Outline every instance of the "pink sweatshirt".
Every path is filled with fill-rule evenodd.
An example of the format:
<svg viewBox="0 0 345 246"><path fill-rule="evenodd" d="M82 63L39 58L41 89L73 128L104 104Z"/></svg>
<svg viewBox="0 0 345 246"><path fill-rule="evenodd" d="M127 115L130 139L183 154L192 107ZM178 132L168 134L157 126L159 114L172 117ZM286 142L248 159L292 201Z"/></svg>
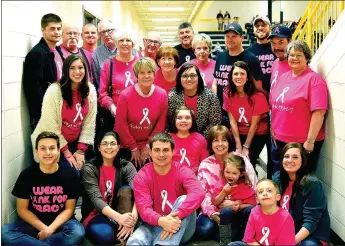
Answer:
<svg viewBox="0 0 345 246"><path fill-rule="evenodd" d="M132 68L134 64L139 58L135 57L127 66L125 62L118 61L114 56L113 61L112 84L112 95L110 96L108 92L109 85L110 81L109 82L110 70L110 61L108 58L104 63L100 75L100 79L99 96L98 101L103 108L110 109L110 107L113 103L116 107L117 105L118 99L121 92L126 88L136 83L137 79Z"/></svg>
<svg viewBox="0 0 345 246"><path fill-rule="evenodd" d="M168 94L171 89L176 86L176 78L175 81L170 82L165 79L162 73L161 69L158 69L155 74L154 83L155 85L160 87L164 89L167 93ZM178 72L176 68L176 75L177 73Z"/></svg>
<svg viewBox="0 0 345 246"><path fill-rule="evenodd" d="M270 97L272 128L276 138L277 139L283 142L295 142L304 143L307 139L312 113L315 110L319 109L324 110L328 110L328 96L327 85L321 76L308 67L306 71L296 77L292 77L292 70L280 76L275 87L271 92ZM322 126L316 139L318 141L323 140L325 137L324 126Z"/></svg>
<svg viewBox="0 0 345 246"><path fill-rule="evenodd" d="M207 143L205 138L200 134L196 132L192 132L188 137L184 138L180 138L174 133L170 133L175 143L175 147L174 152L173 161L179 162L180 164L190 168L193 172L197 175L199 164L200 166L201 161L208 157L209 155L207 148Z"/></svg>
<svg viewBox="0 0 345 246"><path fill-rule="evenodd" d="M197 63L197 59L196 58L192 60L189 62L195 65L199 68L201 75L204 80L204 84L211 88L213 83L214 77L213 75L215 66L215 62L213 59L209 59L209 63L206 65L202 65Z"/></svg>
<svg viewBox="0 0 345 246"><path fill-rule="evenodd" d="M243 241L247 243L252 243L256 241L262 245L268 246L269 245L296 245L295 237L295 233L294 222L289 212L281 208L279 208L277 212L271 215L267 215L262 212L261 207L259 205L252 209L247 224L244 236Z"/></svg>
<svg viewBox="0 0 345 246"><path fill-rule="evenodd" d="M217 161L214 155L212 155L201 162L199 168L197 177L201 184L204 190L205 194L205 198L201 205L202 213L210 217L214 212L217 212L217 208L213 204L212 200L212 196L216 193L216 184L222 180L221 172L223 167L223 165ZM245 168L252 185L252 188L255 188L257 183L257 177L252 165L249 160L245 157Z"/></svg>
<svg viewBox="0 0 345 246"><path fill-rule="evenodd" d="M152 85L150 93L147 95L142 94L139 88L138 83L135 86L131 86L125 89L120 95L118 101L115 125L114 130L119 133L121 141L121 148L129 148L133 150L137 148L141 149L148 143L150 138L155 134L159 132L164 132L166 127L168 104L167 94L165 90L156 86Z"/></svg>
<svg viewBox="0 0 345 246"><path fill-rule="evenodd" d="M176 162L172 162L171 168L167 174L163 175L159 175L154 169L153 163L149 163L142 168L134 178L133 187L136 204L141 218L147 223L153 226L157 226L159 217L170 214L172 210L172 207L178 197L185 194L187 197L177 210L178 216L181 220L188 216L198 208L204 198L203 190L200 184L191 170L183 166Z"/></svg>

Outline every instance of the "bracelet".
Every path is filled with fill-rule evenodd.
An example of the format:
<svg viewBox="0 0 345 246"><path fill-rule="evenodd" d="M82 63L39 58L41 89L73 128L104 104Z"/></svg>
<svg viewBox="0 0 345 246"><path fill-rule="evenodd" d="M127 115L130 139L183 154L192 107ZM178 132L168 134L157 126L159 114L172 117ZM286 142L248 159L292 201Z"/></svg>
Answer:
<svg viewBox="0 0 345 246"><path fill-rule="evenodd" d="M79 149L75 152L81 155L82 155L86 154L81 150L79 150Z"/></svg>
<svg viewBox="0 0 345 246"><path fill-rule="evenodd" d="M314 144L315 142L315 141L308 139L307 138L307 143Z"/></svg>
<svg viewBox="0 0 345 246"><path fill-rule="evenodd" d="M68 156L65 156L66 159L68 159L72 157L72 155Z"/></svg>
<svg viewBox="0 0 345 246"><path fill-rule="evenodd" d="M244 144L243 143L243 147L249 150L250 148L250 147Z"/></svg>

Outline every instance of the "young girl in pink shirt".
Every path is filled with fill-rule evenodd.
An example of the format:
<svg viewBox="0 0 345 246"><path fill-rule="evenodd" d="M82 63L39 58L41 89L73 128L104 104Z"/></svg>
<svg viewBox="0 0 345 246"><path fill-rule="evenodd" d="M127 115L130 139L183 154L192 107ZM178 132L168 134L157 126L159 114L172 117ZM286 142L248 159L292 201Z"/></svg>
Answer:
<svg viewBox="0 0 345 246"><path fill-rule="evenodd" d="M276 183L268 179L261 179L256 186L256 194L257 200L260 204L251 210L251 213L247 224L243 241L234 242L229 245L233 246L254 245L296 245L295 236L294 222L290 214L285 210L277 206L277 203L281 198L278 186Z"/></svg>
<svg viewBox="0 0 345 246"><path fill-rule="evenodd" d="M193 113L188 107L184 106L180 106L175 112L172 121L175 122L171 131L170 134L174 140L175 144L175 150L173 160L192 169L196 175L201 161L209 156L207 149L207 144L206 140L202 135L197 132L196 123Z"/></svg>
<svg viewBox="0 0 345 246"><path fill-rule="evenodd" d="M243 158L230 152L225 159L222 172L222 179L217 182L213 194L213 203L220 211L219 215L220 221L219 225L220 243L222 245L227 245L231 242L231 238L238 238L239 231L240 227L245 225L250 214L251 210L256 203L254 190L251 186L251 184L245 169L245 162Z"/></svg>

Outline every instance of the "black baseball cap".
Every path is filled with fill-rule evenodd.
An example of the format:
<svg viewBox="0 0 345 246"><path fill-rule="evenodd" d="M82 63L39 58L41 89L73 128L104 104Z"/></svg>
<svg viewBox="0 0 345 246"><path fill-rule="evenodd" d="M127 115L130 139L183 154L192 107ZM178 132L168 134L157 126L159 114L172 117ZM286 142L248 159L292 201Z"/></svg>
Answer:
<svg viewBox="0 0 345 246"><path fill-rule="evenodd" d="M272 31L270 35L269 34L268 39L272 39L274 37L286 38L290 39L292 38L292 34L290 29L287 27L283 25L278 25L280 26L275 27Z"/></svg>
<svg viewBox="0 0 345 246"><path fill-rule="evenodd" d="M225 27L225 33L227 33L229 31L233 31L240 35L243 35L243 31L241 25L237 24L239 23L234 22L229 24Z"/></svg>

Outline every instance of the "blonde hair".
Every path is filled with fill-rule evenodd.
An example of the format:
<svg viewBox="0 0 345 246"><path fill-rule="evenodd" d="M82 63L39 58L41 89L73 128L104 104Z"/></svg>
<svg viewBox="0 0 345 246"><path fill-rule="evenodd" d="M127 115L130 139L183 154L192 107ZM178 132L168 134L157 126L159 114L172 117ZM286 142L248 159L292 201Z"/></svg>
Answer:
<svg viewBox="0 0 345 246"><path fill-rule="evenodd" d="M251 186L252 186L247 173L246 174L245 166L245 162L243 158L243 157L240 156L233 153L228 153L224 160L224 163L221 176L224 178L224 172L225 168L229 165L233 165L234 166L239 170L242 175L238 180L238 183L246 183Z"/></svg>
<svg viewBox="0 0 345 246"><path fill-rule="evenodd" d="M152 59L148 57L142 57L135 62L133 66L133 70L135 74L135 75L138 79L138 75L140 71L140 70L144 68L154 73L155 73L156 69L156 65L153 59Z"/></svg>
<svg viewBox="0 0 345 246"><path fill-rule="evenodd" d="M192 48L195 49L197 45L204 44L205 44L209 47L209 51L211 52L212 46L212 42L211 38L207 35L203 33L199 34L196 34L193 38L192 44Z"/></svg>

